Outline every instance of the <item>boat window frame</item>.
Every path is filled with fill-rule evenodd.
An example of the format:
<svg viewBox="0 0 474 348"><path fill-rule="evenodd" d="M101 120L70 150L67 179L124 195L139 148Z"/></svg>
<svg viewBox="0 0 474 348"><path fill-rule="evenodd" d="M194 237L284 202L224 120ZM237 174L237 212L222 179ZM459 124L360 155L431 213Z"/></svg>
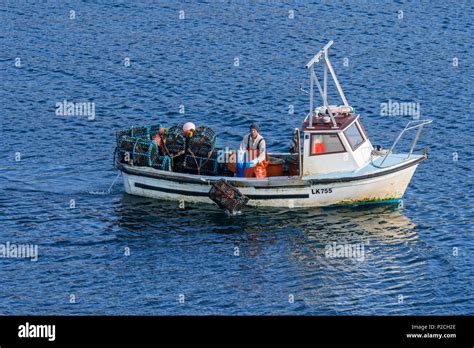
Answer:
<svg viewBox="0 0 474 348"><path fill-rule="evenodd" d="M335 154L342 153L346 153L348 152L342 140L340 135L341 131L336 131L338 132L311 132L310 135L310 141L309 156L317 156ZM343 151L329 152L321 153L317 153L313 154L312 152L313 146L313 135L336 135L343 149Z"/></svg>
<svg viewBox="0 0 474 348"><path fill-rule="evenodd" d="M368 140L368 135L365 128L361 122L360 123L360 119L357 119L357 122L359 127L362 132L362 134L366 141L367 138Z"/></svg>
<svg viewBox="0 0 474 348"><path fill-rule="evenodd" d="M367 140L367 139L364 132L361 129L358 123L358 119L356 119L356 120L345 128L343 132L345 137L353 152L355 151L364 144ZM362 139L362 140L358 145L354 147L349 138L346 134L346 130L347 132L351 126L355 124L356 127Z"/></svg>

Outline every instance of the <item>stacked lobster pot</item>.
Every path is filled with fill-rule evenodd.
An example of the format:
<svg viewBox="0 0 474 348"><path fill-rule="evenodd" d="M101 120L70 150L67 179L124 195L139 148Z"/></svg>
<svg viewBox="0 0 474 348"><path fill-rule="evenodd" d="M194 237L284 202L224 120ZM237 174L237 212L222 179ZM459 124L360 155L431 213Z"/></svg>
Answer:
<svg viewBox="0 0 474 348"><path fill-rule="evenodd" d="M192 137L188 141L188 142L184 158L183 169L188 173L204 175L217 175L222 166L218 162L218 153L215 148L216 134L214 130L205 126L199 126L195 131Z"/></svg>
<svg viewBox="0 0 474 348"><path fill-rule="evenodd" d="M119 131L116 133L117 153L119 161L133 163L133 153L135 146L137 142L145 143L146 144L149 140L149 135L147 127L133 127L126 130Z"/></svg>
<svg viewBox="0 0 474 348"><path fill-rule="evenodd" d="M160 145L155 141L157 136L161 137L160 130L162 128L160 124L142 127L133 127L127 130L117 132L117 152L119 161L131 164L137 166L147 166L162 170L181 172L203 175L218 175L219 172L225 171L225 163L218 163L218 152L215 148L216 134L214 130L205 126L201 126L196 129L192 137L186 138L182 130L183 124L177 124L170 127L162 140Z"/></svg>
<svg viewBox="0 0 474 348"><path fill-rule="evenodd" d="M168 130L164 143L163 150L166 155L172 160L170 165L173 171L177 171L178 172L182 171L184 156L186 145L186 139L182 131L182 124L178 124L170 127Z"/></svg>
<svg viewBox="0 0 474 348"><path fill-rule="evenodd" d="M158 134L161 125L157 124L156 125L140 127L133 127L127 130L116 132L117 149L116 153L120 162L126 162L138 166L148 166L163 170L171 170L171 162L170 158L162 153L156 142L152 141L152 137Z"/></svg>
<svg viewBox="0 0 474 348"><path fill-rule="evenodd" d="M182 131L182 124L178 124L170 127L167 133L166 140L165 139L167 153L171 156L178 156L184 154L186 145L186 139Z"/></svg>

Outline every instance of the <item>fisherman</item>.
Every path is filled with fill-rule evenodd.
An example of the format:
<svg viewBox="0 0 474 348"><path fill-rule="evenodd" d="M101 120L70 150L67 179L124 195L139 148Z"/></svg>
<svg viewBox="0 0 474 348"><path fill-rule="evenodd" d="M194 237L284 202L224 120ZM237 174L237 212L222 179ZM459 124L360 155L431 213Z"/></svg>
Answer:
<svg viewBox="0 0 474 348"><path fill-rule="evenodd" d="M192 122L188 122L184 124L182 130L186 138L188 139L192 138L193 135L196 130L196 126Z"/></svg>
<svg viewBox="0 0 474 348"><path fill-rule="evenodd" d="M240 145L240 150L246 151L245 177L253 177L262 178L266 177L266 167L268 163L267 159L266 148L266 144L264 139L259 133L259 127L258 123L252 123L250 126L250 133L243 137L243 139Z"/></svg>
<svg viewBox="0 0 474 348"><path fill-rule="evenodd" d="M160 147L166 142L166 138L168 133L168 128L163 128L163 127L159 129L159 132L152 137L152 141L156 142L159 148Z"/></svg>
<svg viewBox="0 0 474 348"><path fill-rule="evenodd" d="M183 134L185 137L185 142L186 142L185 146L185 150L182 150L176 153L173 157L178 157L186 153L189 149L189 142L193 136L196 130L196 128L195 124L191 122L188 122L183 125L182 130Z"/></svg>

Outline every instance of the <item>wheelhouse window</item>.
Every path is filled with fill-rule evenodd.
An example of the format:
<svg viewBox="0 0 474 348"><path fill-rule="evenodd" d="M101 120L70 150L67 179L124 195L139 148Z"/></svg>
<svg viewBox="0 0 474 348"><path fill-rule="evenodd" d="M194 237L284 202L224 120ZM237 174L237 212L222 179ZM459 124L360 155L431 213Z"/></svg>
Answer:
<svg viewBox="0 0 474 348"><path fill-rule="evenodd" d="M357 127L357 122L355 122L345 130L344 133L347 139L353 150L357 149L364 141L365 140L358 126Z"/></svg>
<svg viewBox="0 0 474 348"><path fill-rule="evenodd" d="M337 133L331 134L311 134L311 148L310 155L321 155L325 154L345 152L345 149Z"/></svg>
<svg viewBox="0 0 474 348"><path fill-rule="evenodd" d="M363 134L366 140L368 137L368 135L366 130L364 126L360 120L359 118L357 121L356 121L359 127L359 128Z"/></svg>

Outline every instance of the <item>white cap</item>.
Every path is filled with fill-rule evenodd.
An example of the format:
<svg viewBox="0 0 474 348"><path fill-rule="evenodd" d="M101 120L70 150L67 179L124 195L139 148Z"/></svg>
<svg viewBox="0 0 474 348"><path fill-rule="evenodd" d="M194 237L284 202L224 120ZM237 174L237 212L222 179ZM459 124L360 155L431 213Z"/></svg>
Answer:
<svg viewBox="0 0 474 348"><path fill-rule="evenodd" d="M184 124L182 129L184 133L186 133L191 130L195 130L196 128L194 124L195 123L189 122L188 122Z"/></svg>

